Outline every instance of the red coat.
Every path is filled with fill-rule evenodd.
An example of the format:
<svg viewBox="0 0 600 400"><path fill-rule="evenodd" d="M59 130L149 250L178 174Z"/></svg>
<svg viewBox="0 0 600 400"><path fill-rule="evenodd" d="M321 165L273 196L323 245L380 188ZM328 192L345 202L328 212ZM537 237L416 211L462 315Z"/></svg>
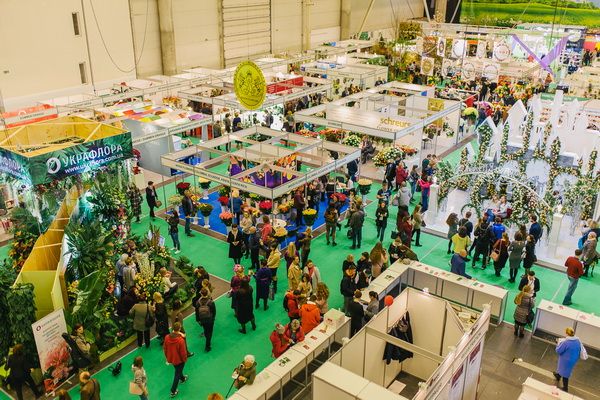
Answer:
<svg viewBox="0 0 600 400"><path fill-rule="evenodd" d="M295 295L290 292L289 291L286 295L285 299L287 307L288 315L288 317L293 318L299 318L299 314L298 301Z"/></svg>
<svg viewBox="0 0 600 400"><path fill-rule="evenodd" d="M179 365L186 362L188 357L187 354L187 350L185 340L180 334L175 333L171 333L165 337L163 347L164 352L168 363L174 365Z"/></svg>
<svg viewBox="0 0 600 400"><path fill-rule="evenodd" d="M279 335L275 329L270 336L270 340L272 344L272 354L274 358L278 358L282 354L289 348L289 343L285 335Z"/></svg>
<svg viewBox="0 0 600 400"><path fill-rule="evenodd" d="M400 165L396 168L396 183L399 185L403 182L407 180L408 176L408 174L407 170Z"/></svg>
<svg viewBox="0 0 600 400"><path fill-rule="evenodd" d="M296 336L295 341L296 343L299 342L303 341L305 336L302 327L300 326L296 332ZM288 324L285 329L284 336L289 339L292 340L292 332L290 324Z"/></svg>
<svg viewBox="0 0 600 400"><path fill-rule="evenodd" d="M321 321L320 310L318 306L313 303L309 302L301 306L300 310L301 326L304 332L304 333L308 333L318 325L319 325Z"/></svg>

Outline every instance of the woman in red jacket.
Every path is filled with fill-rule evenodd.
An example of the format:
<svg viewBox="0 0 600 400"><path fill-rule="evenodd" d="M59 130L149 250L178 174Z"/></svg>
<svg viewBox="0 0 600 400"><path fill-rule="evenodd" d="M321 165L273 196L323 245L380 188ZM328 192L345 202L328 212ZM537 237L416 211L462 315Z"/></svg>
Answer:
<svg viewBox="0 0 600 400"><path fill-rule="evenodd" d="M410 220L410 216L404 216L399 220L397 221L397 225L398 235L400 236L402 243L406 246L410 248L411 244L412 233L413 227Z"/></svg>
<svg viewBox="0 0 600 400"><path fill-rule="evenodd" d="M287 325L285 329L284 336L289 339L290 343L293 344L303 341L305 336L299 320L294 319Z"/></svg>
<svg viewBox="0 0 600 400"><path fill-rule="evenodd" d="M405 163L399 163L396 169L396 186L395 190L399 190L400 185L401 187L402 182L406 181L408 177L408 172L404 164Z"/></svg>
<svg viewBox="0 0 600 400"><path fill-rule="evenodd" d="M311 295L310 300L306 303L302 305L299 312L301 320L301 325L304 333L308 333L318 325L320 324L321 320L320 312L319 307L315 304L316 299L316 295Z"/></svg>
<svg viewBox="0 0 600 400"><path fill-rule="evenodd" d="M282 354L289 348L290 342L289 338L284 335L286 328L282 324L277 323L275 327L270 336L270 340L272 344L272 357L277 358Z"/></svg>

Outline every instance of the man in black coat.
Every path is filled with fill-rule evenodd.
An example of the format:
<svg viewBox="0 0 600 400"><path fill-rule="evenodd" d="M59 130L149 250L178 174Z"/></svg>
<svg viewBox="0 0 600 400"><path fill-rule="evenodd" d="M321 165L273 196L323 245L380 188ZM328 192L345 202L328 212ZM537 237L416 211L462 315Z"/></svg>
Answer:
<svg viewBox="0 0 600 400"><path fill-rule="evenodd" d="M183 212L185 216L185 234L188 236L195 236L191 232L191 219L193 218L194 210L194 206L191 198L191 194L189 191L185 191L184 195L182 199L182 206Z"/></svg>
<svg viewBox="0 0 600 400"><path fill-rule="evenodd" d="M357 289L356 282L356 268L354 265L350 265L348 269L345 271L344 276L341 281L340 287L340 291L344 298L344 312L349 316L349 307L353 299L354 293Z"/></svg>
<svg viewBox="0 0 600 400"><path fill-rule="evenodd" d="M146 200L148 205L150 209L150 216L153 221L155 219L154 208L157 207L157 196L156 189L155 189L153 181L149 181L147 186L145 190L146 192Z"/></svg>
<svg viewBox="0 0 600 400"><path fill-rule="evenodd" d="M363 306L360 302L363 293L359 290L355 290L353 297L353 301L350 302L349 307L349 312L351 319L350 337L354 336L363 326L364 322L364 310Z"/></svg>
<svg viewBox="0 0 600 400"><path fill-rule="evenodd" d="M533 297L536 297L537 292L540 290L540 283L539 279L535 276L535 272L531 270L529 270L527 274L523 275L523 276L520 281L518 288L521 291L523 287L527 285L531 286L533 290Z"/></svg>

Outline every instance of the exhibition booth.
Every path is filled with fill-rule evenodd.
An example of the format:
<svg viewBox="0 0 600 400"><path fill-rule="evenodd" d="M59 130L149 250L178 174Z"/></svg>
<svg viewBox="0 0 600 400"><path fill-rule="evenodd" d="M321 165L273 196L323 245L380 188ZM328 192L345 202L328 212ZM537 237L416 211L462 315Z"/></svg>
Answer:
<svg viewBox="0 0 600 400"><path fill-rule="evenodd" d="M583 400L583 399L563 391L559 389L555 386L546 384L531 377L528 377L522 385L522 391L517 400Z"/></svg>
<svg viewBox="0 0 600 400"><path fill-rule="evenodd" d="M494 207L490 202L492 192L506 194L511 212L504 220L510 239L521 224L529 224L529 214L535 214L543 227L544 236L536 248L536 256L540 265L563 271L564 260L571 255L581 236L582 221L600 216L599 182L596 171L600 165L597 154L600 149L600 131L589 128L589 116L595 117L592 107L588 109L576 100L563 105L562 92L558 91L551 104L544 104L537 96L531 99L528 111L519 100L509 111L505 125L496 126L489 117L479 129L479 150L466 153L455 170L444 170L430 188L429 208L425 214L426 231L444 237L447 232L446 218L452 212L462 215L468 210L472 211L474 225L477 217Z"/></svg>
<svg viewBox="0 0 600 400"><path fill-rule="evenodd" d="M296 112L295 119L313 125L313 130L320 126L347 131L369 136L378 152L386 151L393 146L404 152L407 166L418 164L428 154L440 154L451 151L458 143L458 132L460 121L461 103L457 101L434 98L435 87L390 82L332 102ZM381 160L375 155L374 162L369 162L361 167L361 174L379 180L381 171L376 168L384 167L387 160Z"/></svg>
<svg viewBox="0 0 600 400"><path fill-rule="evenodd" d="M248 206L251 201L251 196L269 200L270 209L268 213L278 215L279 203L290 201L290 194L294 189L312 182L316 179L340 169L350 162L360 157L360 150L357 148L323 140L270 129L265 127L254 126L243 130L195 145L161 157L162 165L172 170L189 174L193 177L194 187L198 181L207 188L210 181L231 189L236 189L247 196ZM219 233L228 232L219 218L220 207L217 202L217 193L212 194L212 199L205 190L204 199L214 202L215 206L210 214L202 215L205 228L213 228ZM322 206L315 220L318 222L326 208ZM286 221L281 216L277 226L285 227ZM259 209L261 204L255 201L252 205Z"/></svg>
<svg viewBox="0 0 600 400"><path fill-rule="evenodd" d="M210 116L186 110L172 108L168 106L154 104L150 101L144 101L119 104L111 107L101 108L95 110L97 118L115 126L123 127L131 132L133 145L139 153L137 165L145 170L135 176L136 184L140 189L146 186L147 179L159 181L152 173L170 177L171 173L170 169L163 167L160 162L160 156L178 151L192 143L179 136L195 136L202 140L208 140L208 131L207 126L212 122Z"/></svg>
<svg viewBox="0 0 600 400"><path fill-rule="evenodd" d="M336 353L312 375L313 398L350 399L396 399L437 399L441 400L476 399L485 337L489 324L489 308L485 308L481 313L463 308L459 312L448 302L429 293L411 288L407 288L395 297L391 305L385 307L375 316Z"/></svg>
<svg viewBox="0 0 600 400"><path fill-rule="evenodd" d="M375 86L377 82L386 82L388 77L388 67L384 66L363 64L354 64L346 63L346 56L338 56L336 62L331 62L326 60L305 64L300 67L301 72L308 75L317 76L332 81L334 98L338 98L349 89L351 85L363 90L370 88Z"/></svg>
<svg viewBox="0 0 600 400"><path fill-rule="evenodd" d="M370 49L376 42L371 40L349 39L329 43L315 47L308 52L314 54L314 58L315 60L327 58L335 56L359 52Z"/></svg>

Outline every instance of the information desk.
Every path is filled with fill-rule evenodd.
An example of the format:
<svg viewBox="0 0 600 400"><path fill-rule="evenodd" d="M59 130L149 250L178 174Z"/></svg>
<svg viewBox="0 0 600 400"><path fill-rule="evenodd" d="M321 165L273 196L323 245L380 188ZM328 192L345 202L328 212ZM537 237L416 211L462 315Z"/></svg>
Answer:
<svg viewBox="0 0 600 400"><path fill-rule="evenodd" d="M305 335L304 341L297 343L258 373L253 384L245 386L235 393L235 399L242 400L266 400L279 393L279 398L283 400L283 386L290 381L300 385L304 383L293 380L294 376L304 371L305 382L308 382L308 365L324 351L328 352L328 359L330 354L330 347L333 342L341 342L341 337L349 337L350 318L344 317L344 322L336 329L322 323Z"/></svg>
<svg viewBox="0 0 600 400"><path fill-rule="evenodd" d="M565 336L565 328L570 327L574 329L576 336L578 336L584 345L600 350L600 317L576 310L570 307L555 303L546 300L542 300L537 307L536 314L532 331L534 335L539 331L551 334L557 337L561 337Z"/></svg>
<svg viewBox="0 0 600 400"><path fill-rule="evenodd" d="M523 383L523 390L518 400L584 400L579 397L573 395L563 391L554 386L543 383L530 377Z"/></svg>
<svg viewBox="0 0 600 400"><path fill-rule="evenodd" d="M415 288L420 289L428 288L429 292L443 298L466 306L478 310L482 310L485 304L491 304L491 315L495 322L501 322L503 319L508 295L508 291L502 288L474 280L467 279L463 277L444 270L417 262L412 262L402 277L402 283ZM394 268L396 264L395 265L389 268Z"/></svg>

